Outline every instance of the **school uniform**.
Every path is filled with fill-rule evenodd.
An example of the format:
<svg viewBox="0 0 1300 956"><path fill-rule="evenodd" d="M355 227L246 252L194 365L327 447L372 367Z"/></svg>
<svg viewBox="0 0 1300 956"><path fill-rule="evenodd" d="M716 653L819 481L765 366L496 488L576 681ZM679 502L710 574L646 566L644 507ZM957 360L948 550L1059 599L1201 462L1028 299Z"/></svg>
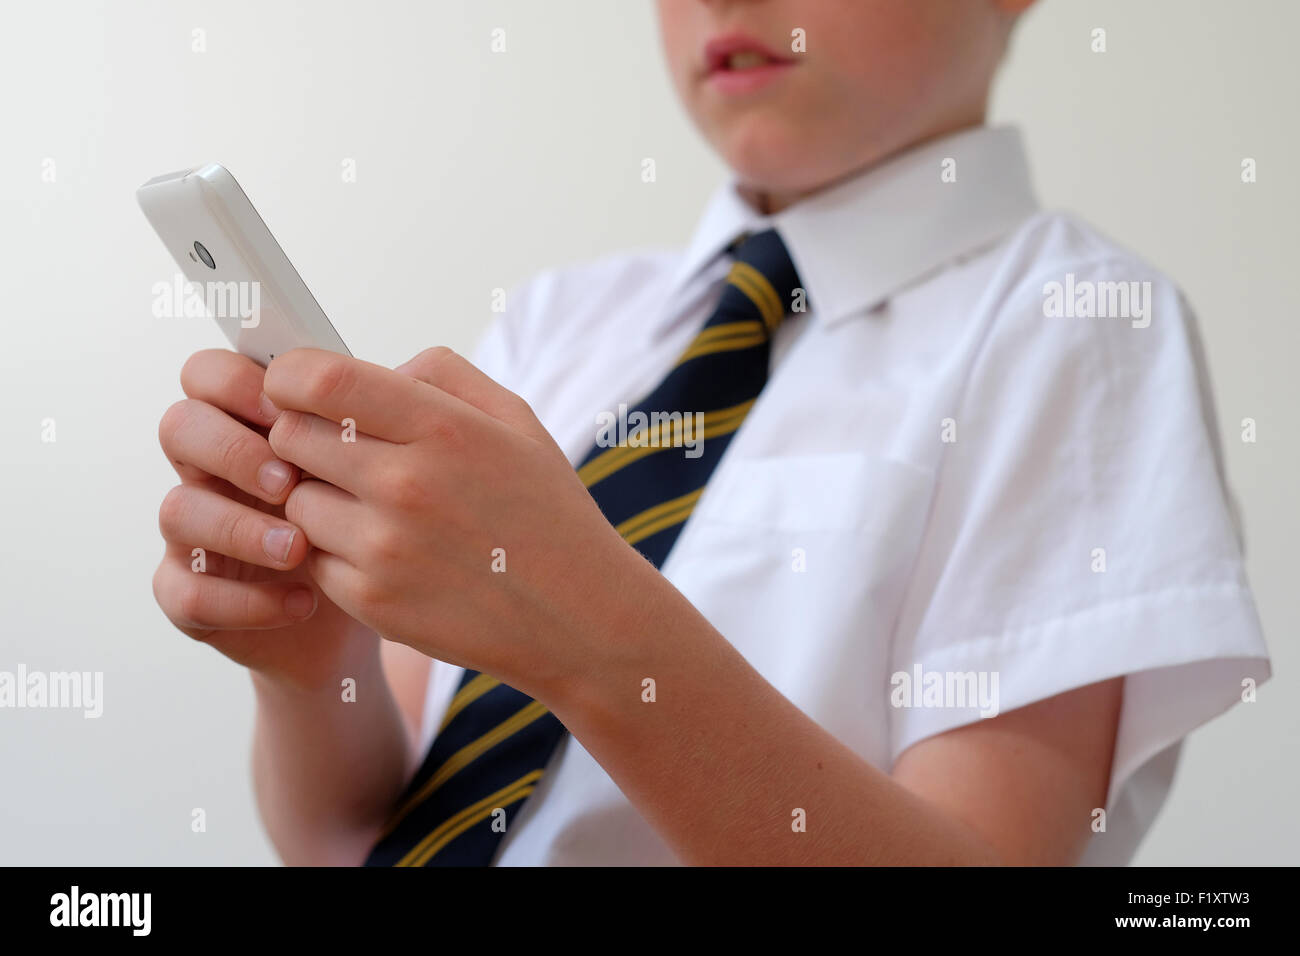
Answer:
<svg viewBox="0 0 1300 956"><path fill-rule="evenodd" d="M773 216L759 215L739 198L734 180L718 188L684 251L630 253L540 275L513 291L473 357L477 366L526 400L576 465L593 445L600 414L634 402L660 382L718 306L736 237L774 228L785 246L807 298L772 337L768 377L660 567L662 572L775 688L865 760L887 772L906 749L928 737L1108 678L1126 678L1103 831L1093 834L1084 863L1125 864L1166 797L1185 734L1242 699L1244 681L1268 678L1268 657L1242 563L1239 528L1224 480L1218 432L1194 317L1171 280L1071 216L1038 209L1018 132L978 127L923 145ZM673 864L676 857L576 739L564 738L494 851L496 865ZM462 669L435 661L428 687L421 744L429 746L461 681Z"/></svg>

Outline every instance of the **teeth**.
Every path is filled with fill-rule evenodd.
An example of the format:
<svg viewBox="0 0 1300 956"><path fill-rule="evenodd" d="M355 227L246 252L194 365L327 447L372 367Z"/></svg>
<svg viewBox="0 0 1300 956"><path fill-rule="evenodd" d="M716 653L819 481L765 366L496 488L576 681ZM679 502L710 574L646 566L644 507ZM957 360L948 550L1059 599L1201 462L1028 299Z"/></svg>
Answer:
<svg viewBox="0 0 1300 956"><path fill-rule="evenodd" d="M727 66L729 70L743 70L758 67L767 62L767 58L759 53L751 51L745 51L732 54L728 57Z"/></svg>

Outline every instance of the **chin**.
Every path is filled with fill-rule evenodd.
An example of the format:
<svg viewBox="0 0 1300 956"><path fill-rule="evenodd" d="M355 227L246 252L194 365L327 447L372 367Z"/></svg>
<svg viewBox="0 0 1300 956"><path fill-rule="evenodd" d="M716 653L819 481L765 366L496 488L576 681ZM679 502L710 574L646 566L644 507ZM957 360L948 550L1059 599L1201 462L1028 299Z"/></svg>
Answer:
<svg viewBox="0 0 1300 956"><path fill-rule="evenodd" d="M783 124L747 124L739 128L728 130L714 141L715 148L730 169L746 186L764 192L800 193L816 188L822 171L818 168L816 147L810 146L807 139L799 136L796 128Z"/></svg>

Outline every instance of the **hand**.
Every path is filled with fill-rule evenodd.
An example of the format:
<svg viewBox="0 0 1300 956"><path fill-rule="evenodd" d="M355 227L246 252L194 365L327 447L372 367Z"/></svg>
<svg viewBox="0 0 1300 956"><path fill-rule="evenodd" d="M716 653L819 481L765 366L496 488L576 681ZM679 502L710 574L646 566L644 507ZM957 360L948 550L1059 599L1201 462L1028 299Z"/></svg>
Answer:
<svg viewBox="0 0 1300 956"><path fill-rule="evenodd" d="M160 444L183 481L163 498L158 521L166 543L165 554L153 578L154 596L168 618L186 635L209 644L233 660L267 677L313 687L334 679L355 644L378 639L317 591L301 563L311 549L305 531L284 517L283 503L300 479L296 467L276 458L261 430L272 424L279 410L261 403L264 370L246 357L224 350L204 350L190 357L181 373L182 388L188 397L168 408L159 426ZM194 548L205 549L206 572L192 570Z"/></svg>
<svg viewBox="0 0 1300 956"><path fill-rule="evenodd" d="M535 697L574 676L614 646L620 615L631 612L639 588L652 593L661 577L607 522L568 461L524 402L449 349L435 347L395 371L320 350L293 350L278 357L265 375L265 391L283 411L268 434L272 451L320 479L298 483L286 501L286 517L305 531L315 547L306 563L320 588L342 608L383 635L445 661L485 671ZM339 423L355 422L354 442Z"/></svg>

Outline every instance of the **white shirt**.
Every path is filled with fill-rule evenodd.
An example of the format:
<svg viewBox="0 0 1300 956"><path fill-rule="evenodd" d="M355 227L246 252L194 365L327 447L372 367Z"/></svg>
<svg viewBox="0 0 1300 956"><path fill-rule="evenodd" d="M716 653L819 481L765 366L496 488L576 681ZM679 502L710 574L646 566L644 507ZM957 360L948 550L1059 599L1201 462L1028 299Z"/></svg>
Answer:
<svg viewBox="0 0 1300 956"><path fill-rule="evenodd" d="M1125 864L1165 798L1184 735L1241 699L1244 678L1266 679L1270 668L1240 555L1239 532L1222 475L1217 430L1194 320L1173 283L1070 216L1037 210L1018 132L980 127L924 145L772 217L757 216L729 182L717 191L685 252L628 254L540 275L515 292L477 350L476 364L529 403L572 461L580 459L596 440L598 414L635 401L655 386L708 317L729 265L721 251L741 230L777 227L800 274L811 307L779 328L768 384L716 470L661 571L778 690L865 760L886 772L916 742L982 718L996 689L996 711L1005 712L1100 680L1127 675L1103 831L1093 835L1084 863ZM675 856L578 741L569 737L503 838L497 864L673 864ZM424 746L431 740L463 671L438 661L432 670L424 717ZM1104 317L1079 317L1090 282L1150 282L1150 295L1124 305L1101 286ZM949 696L923 695L929 674L953 683ZM1054 281L1077 308L1049 314ZM982 680L986 698L959 697L959 683Z"/></svg>

